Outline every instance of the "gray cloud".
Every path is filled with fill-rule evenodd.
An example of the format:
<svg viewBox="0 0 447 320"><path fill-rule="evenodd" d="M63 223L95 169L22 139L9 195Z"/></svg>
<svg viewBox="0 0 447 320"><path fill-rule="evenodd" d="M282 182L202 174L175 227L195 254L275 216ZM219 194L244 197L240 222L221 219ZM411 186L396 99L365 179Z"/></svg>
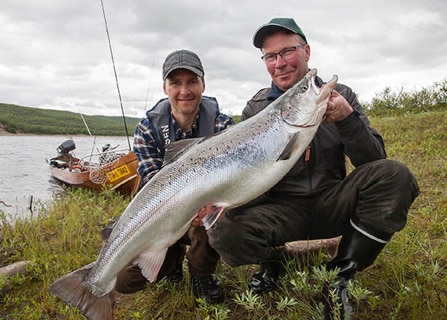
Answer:
<svg viewBox="0 0 447 320"><path fill-rule="evenodd" d="M191 49L200 55L206 71L206 94L217 97L223 110L228 113L240 114L247 100L261 88L269 85L269 78L259 57L261 53L251 45L252 34L258 26L276 16L294 17L306 34L312 49L310 66L317 68L324 79L328 79L334 74L339 74L340 81L352 87L359 95L361 100L367 101L386 87L412 90L447 78L447 63L444 57L447 50L445 38L447 5L441 1L364 1L344 0L336 2L328 0L299 4L293 0L285 0L275 3L263 0L234 1L201 0L179 1L174 0L132 1L104 0L108 24L123 102L127 115L139 117L159 99L164 96L161 90L161 65L167 53L180 48ZM77 111L89 114L120 115L120 108L103 19L100 1L82 0L15 0L1 5L0 22L2 29L0 36L0 102L30 106Z"/></svg>

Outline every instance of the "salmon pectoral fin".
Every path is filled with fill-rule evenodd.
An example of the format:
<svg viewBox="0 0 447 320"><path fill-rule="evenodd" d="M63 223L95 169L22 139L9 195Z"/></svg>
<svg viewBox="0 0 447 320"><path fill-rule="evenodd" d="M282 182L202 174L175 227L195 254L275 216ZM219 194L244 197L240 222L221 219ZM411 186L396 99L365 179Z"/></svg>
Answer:
<svg viewBox="0 0 447 320"><path fill-rule="evenodd" d="M206 230L209 230L219 219L221 215L225 208L226 207L220 206L216 206L211 212L206 214L202 219L203 224Z"/></svg>
<svg viewBox="0 0 447 320"><path fill-rule="evenodd" d="M152 250L143 252L133 263L138 264L141 269L144 276L148 281L153 282L157 279L157 276L162 265L165 259L167 248L165 248L158 250Z"/></svg>
<svg viewBox="0 0 447 320"><path fill-rule="evenodd" d="M286 160L288 160L291 156L294 150L296 150L296 149L298 145L299 132L298 132L296 133L295 133L286 146L278 158L277 161Z"/></svg>
<svg viewBox="0 0 447 320"><path fill-rule="evenodd" d="M80 309L84 316L91 320L110 320L114 319L114 292L113 290L103 296L99 297L95 295L83 284L83 280L93 265L93 263L89 265L74 271L58 279L52 284L50 286L48 290L72 306Z"/></svg>

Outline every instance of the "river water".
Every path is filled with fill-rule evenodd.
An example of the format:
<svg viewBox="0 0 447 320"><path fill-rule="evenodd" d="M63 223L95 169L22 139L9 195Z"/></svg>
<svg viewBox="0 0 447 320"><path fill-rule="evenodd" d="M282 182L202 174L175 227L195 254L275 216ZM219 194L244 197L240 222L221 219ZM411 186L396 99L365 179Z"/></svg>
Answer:
<svg viewBox="0 0 447 320"><path fill-rule="evenodd" d="M93 151L100 150L104 144L110 143L112 147L119 145L118 149L128 149L128 141L126 137L104 137L78 136L70 137L65 136L9 135L0 137L0 210L12 218L28 216L42 205L46 205L65 192L51 177L49 167L46 160L57 155L56 148L67 139L74 139L76 146L74 152L76 156L81 157L88 155ZM132 146L132 137L129 142Z"/></svg>

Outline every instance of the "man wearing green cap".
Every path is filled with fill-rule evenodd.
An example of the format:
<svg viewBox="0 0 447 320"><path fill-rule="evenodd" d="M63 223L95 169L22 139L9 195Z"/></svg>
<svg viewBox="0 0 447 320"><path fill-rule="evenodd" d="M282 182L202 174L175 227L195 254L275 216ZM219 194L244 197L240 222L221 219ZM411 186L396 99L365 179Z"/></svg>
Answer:
<svg viewBox="0 0 447 320"><path fill-rule="evenodd" d="M208 233L210 243L220 254L222 259L232 266L257 263L261 269L254 274L249 286L254 292L260 294L275 289L278 277L283 273L284 243L297 240L330 238L342 235L337 256L326 266L338 272L337 282L326 285L323 294L327 319L334 318L335 302L341 306L341 318L350 318L354 312L348 300L346 283L358 272L371 265L394 234L405 226L407 213L419 190L416 179L405 165L396 161L386 160L386 154L382 137L370 124L353 91L344 85L338 83L328 102L325 121L303 155L288 174L275 186L265 194L247 205L229 211ZM308 63L311 51L305 34L292 18L276 18L256 29L253 40L254 46L261 50L263 61L272 80L271 87L260 90L247 104L242 115L243 120L255 115L303 78L309 70ZM356 168L347 176L345 164L346 154ZM336 292L337 302L332 300L328 290ZM323 81L318 78L317 83L322 85Z"/></svg>

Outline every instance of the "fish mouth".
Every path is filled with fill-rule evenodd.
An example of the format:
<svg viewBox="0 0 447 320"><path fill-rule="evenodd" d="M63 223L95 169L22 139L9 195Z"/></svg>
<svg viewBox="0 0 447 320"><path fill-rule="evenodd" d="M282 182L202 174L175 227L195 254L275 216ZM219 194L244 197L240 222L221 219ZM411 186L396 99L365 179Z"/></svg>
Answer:
<svg viewBox="0 0 447 320"><path fill-rule="evenodd" d="M314 68L309 71L305 76L309 84L309 86L308 90L312 90L313 94L317 97L316 102L319 105L326 99L330 97L332 91L335 87L337 83L338 78L335 74L330 81L326 83L324 83L322 87L319 87L316 83L317 70Z"/></svg>
<svg viewBox="0 0 447 320"><path fill-rule="evenodd" d="M311 88L317 97L316 103L319 105L327 99L329 98L337 83L338 77L334 74L332 78L329 82L325 83L320 89L315 82L316 78L314 75L311 79Z"/></svg>
<svg viewBox="0 0 447 320"><path fill-rule="evenodd" d="M317 110L314 115L318 118L324 119L324 114L326 113L328 101L332 93L332 90L334 90L337 83L338 77L335 75L333 75L332 79L326 83L320 88L316 85L315 81L316 77L312 77L311 82L311 86L317 98L316 99Z"/></svg>
<svg viewBox="0 0 447 320"><path fill-rule="evenodd" d="M297 98L294 97L292 92L289 104L289 108L285 108L281 112L282 119L288 124L295 127L311 127L320 123L326 111L328 101L332 91L335 88L338 78L335 74L332 79L320 88L316 83L317 69L311 69L297 85L294 92ZM298 113L296 108L300 108ZM292 106L297 103L296 107ZM302 107L298 106L302 103ZM298 99L297 102L293 100Z"/></svg>

